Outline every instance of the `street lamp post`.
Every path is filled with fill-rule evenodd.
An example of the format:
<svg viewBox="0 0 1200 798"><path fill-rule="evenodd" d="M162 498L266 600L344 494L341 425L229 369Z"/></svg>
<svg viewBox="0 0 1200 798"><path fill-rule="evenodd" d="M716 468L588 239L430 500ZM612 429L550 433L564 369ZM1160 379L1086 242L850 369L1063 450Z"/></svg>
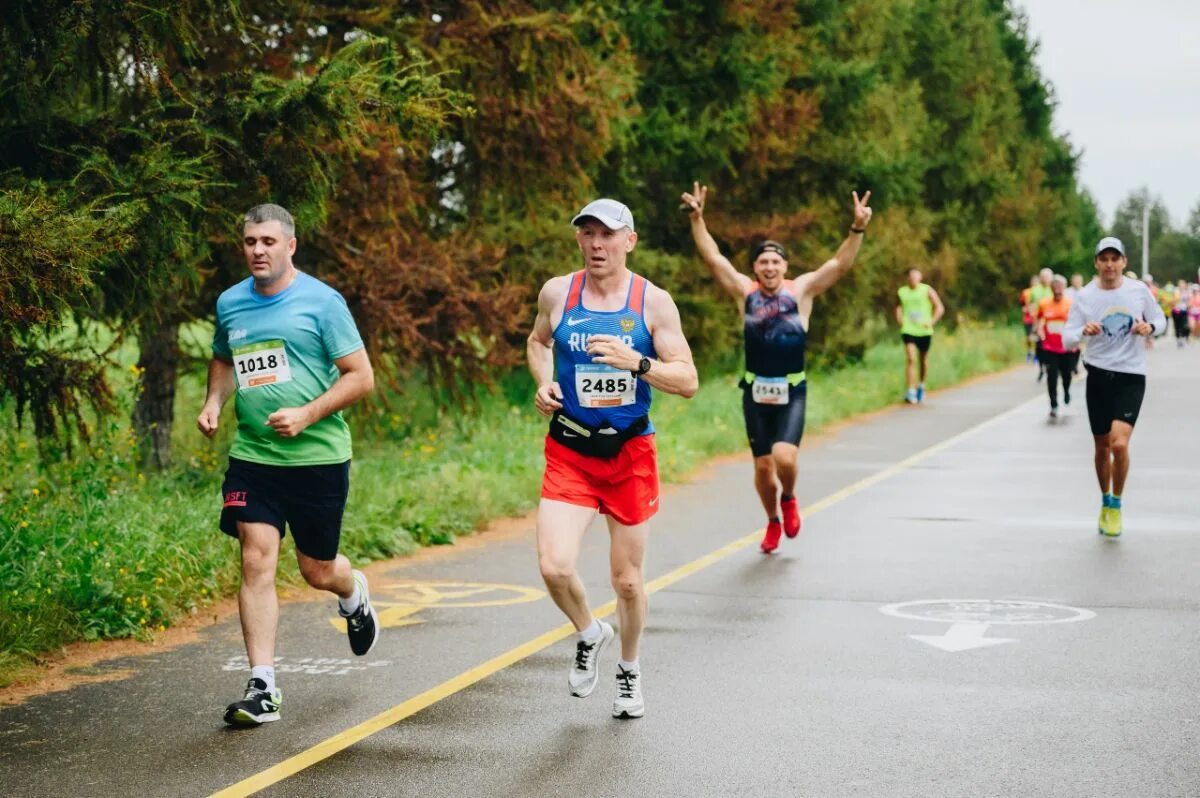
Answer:
<svg viewBox="0 0 1200 798"><path fill-rule="evenodd" d="M1148 201L1144 205L1142 219L1142 275L1143 281L1149 274L1149 231L1150 205Z"/></svg>

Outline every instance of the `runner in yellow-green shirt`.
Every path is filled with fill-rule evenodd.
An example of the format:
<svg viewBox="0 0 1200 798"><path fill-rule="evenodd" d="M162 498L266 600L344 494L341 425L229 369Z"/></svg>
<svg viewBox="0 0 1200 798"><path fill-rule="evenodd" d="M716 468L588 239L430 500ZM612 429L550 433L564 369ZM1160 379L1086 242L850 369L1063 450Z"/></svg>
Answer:
<svg viewBox="0 0 1200 798"><path fill-rule="evenodd" d="M906 353L906 389L905 401L910 404L920 403L924 397L928 355L934 327L944 314L945 309L936 291L930 286L922 282L922 272L914 267L907 271L906 284L898 290L898 302L895 311ZM919 360L919 379L915 366Z"/></svg>
<svg viewBox="0 0 1200 798"><path fill-rule="evenodd" d="M1044 300L1053 298L1053 292L1051 286L1053 271L1048 268L1042 268L1037 276L1037 282L1031 285L1028 298L1029 302L1028 310L1034 322L1036 328L1039 307ZM1042 343L1035 331L1033 338L1035 346L1035 356L1039 369L1037 380L1040 381L1045 375L1045 360Z"/></svg>

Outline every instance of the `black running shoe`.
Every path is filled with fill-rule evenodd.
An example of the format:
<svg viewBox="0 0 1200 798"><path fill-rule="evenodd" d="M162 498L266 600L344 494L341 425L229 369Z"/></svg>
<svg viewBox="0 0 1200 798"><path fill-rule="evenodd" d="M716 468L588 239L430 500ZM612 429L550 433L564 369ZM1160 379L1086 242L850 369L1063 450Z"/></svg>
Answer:
<svg viewBox="0 0 1200 798"><path fill-rule="evenodd" d="M379 627L376 614L370 602L367 580L363 572L355 570L353 576L361 595L362 603L353 613L347 614L339 608L339 614L347 621L347 632L351 649L355 655L362 656L370 652L378 640L379 634Z"/></svg>
<svg viewBox="0 0 1200 798"><path fill-rule="evenodd" d="M243 699L228 706L224 715L224 722L230 725L246 727L257 726L267 722L280 720L279 712L282 700L281 692L277 689L273 691L268 691L266 682L257 678L250 678Z"/></svg>

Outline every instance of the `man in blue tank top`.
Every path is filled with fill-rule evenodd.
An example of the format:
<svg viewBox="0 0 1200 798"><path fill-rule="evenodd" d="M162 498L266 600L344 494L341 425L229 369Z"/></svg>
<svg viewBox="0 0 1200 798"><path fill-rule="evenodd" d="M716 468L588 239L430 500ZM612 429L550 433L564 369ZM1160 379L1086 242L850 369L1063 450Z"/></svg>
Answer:
<svg viewBox="0 0 1200 798"><path fill-rule="evenodd" d="M536 385L535 408L552 419L545 443L546 466L537 521L539 568L552 598L580 633L567 682L571 696L590 696L598 682L598 659L616 633L610 625L593 617L576 567L584 532L598 511L606 515L611 543L611 579L616 592L621 645L616 677L617 693L611 714L619 719L644 716L638 649L647 609L643 567L649 519L658 510L658 473L653 428L648 419L652 388L691 398L698 388L698 378L676 305L668 293L627 269L627 259L637 243L632 214L624 204L607 198L589 203L573 220L583 260L582 270L546 281L539 294L537 316L527 344L527 360Z"/></svg>
<svg viewBox="0 0 1200 798"><path fill-rule="evenodd" d="M784 246L774 241L762 241L753 250L750 258L755 280L739 272L721 252L702 218L708 188L695 182L691 193L685 192L680 196L689 213L692 235L700 255L718 283L743 309L746 370L742 383L745 426L755 464L755 486L768 518L761 549L771 554L779 545L781 533L794 538L803 526L794 492L797 471L798 448L803 432L807 396L805 366L806 336L815 297L832 287L853 264L872 214L869 190L861 198L853 191L853 221L848 235L832 258L815 270L791 279L785 277L789 264Z"/></svg>

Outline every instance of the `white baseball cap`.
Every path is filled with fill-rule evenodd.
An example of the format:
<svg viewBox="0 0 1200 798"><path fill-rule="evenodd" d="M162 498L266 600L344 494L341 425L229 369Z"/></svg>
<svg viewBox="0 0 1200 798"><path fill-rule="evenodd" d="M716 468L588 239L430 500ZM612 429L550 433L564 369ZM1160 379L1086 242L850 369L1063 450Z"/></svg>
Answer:
<svg viewBox="0 0 1200 798"><path fill-rule="evenodd" d="M1126 254L1124 246L1120 239L1116 237L1110 236L1101 239L1096 246L1095 253L1097 256L1106 249L1113 249L1120 253L1123 258Z"/></svg>
<svg viewBox="0 0 1200 798"><path fill-rule="evenodd" d="M630 209L624 204L613 199L603 198L588 203L572 220L573 225L578 226L584 221L589 218L598 220L610 229L615 230L627 227L632 231L634 230L634 221Z"/></svg>

